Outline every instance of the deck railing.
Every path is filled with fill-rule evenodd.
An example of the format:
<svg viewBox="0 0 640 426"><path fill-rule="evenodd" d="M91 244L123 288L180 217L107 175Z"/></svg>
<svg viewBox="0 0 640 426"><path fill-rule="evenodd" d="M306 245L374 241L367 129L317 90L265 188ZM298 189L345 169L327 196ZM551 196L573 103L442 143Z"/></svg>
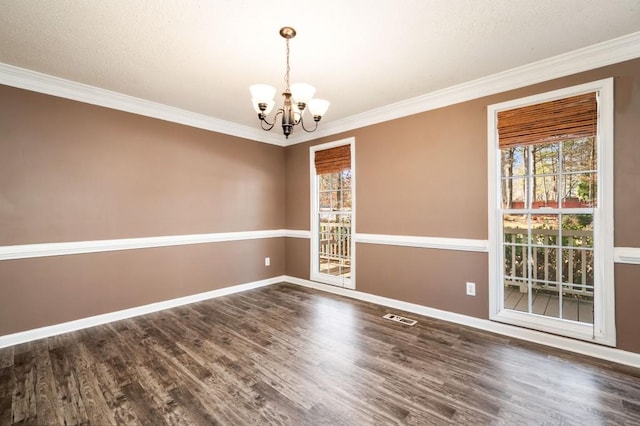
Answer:
<svg viewBox="0 0 640 426"><path fill-rule="evenodd" d="M519 287L521 292L527 292L529 267L527 263L531 263L531 282L534 289L558 292L560 285L564 294L593 296L593 232L588 230L562 230L562 242L558 241L558 230L532 229L531 257L528 252L526 229L515 229L509 228L504 230L504 259L505 285ZM320 222L320 243L319 252L321 263L335 262L345 266L350 266L351 248L351 226L338 222Z"/></svg>
<svg viewBox="0 0 640 426"><path fill-rule="evenodd" d="M350 225L337 222L320 222L320 243L319 252L321 261L327 261L342 262L344 266L349 266L351 257L351 229Z"/></svg>
<svg viewBox="0 0 640 426"><path fill-rule="evenodd" d="M564 294L593 296L593 232L589 230L562 230L561 242L559 241L558 230L542 229L531 229L531 251L530 255L526 242L528 237L526 229L518 229L506 228L504 232L504 259L505 285L512 285L519 286L521 291L527 292L529 271L531 275L531 282L534 289L558 292L560 284Z"/></svg>

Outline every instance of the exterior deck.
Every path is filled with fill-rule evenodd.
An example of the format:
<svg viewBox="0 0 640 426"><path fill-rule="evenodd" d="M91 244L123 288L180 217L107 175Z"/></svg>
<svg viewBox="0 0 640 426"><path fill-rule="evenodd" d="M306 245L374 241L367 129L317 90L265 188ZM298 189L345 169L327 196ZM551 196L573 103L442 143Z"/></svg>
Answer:
<svg viewBox="0 0 640 426"><path fill-rule="evenodd" d="M563 311L563 319L593 324L593 301L586 298L582 298L569 296L564 296L562 301ZM559 296L538 291L533 291L532 298L532 312L535 314L558 318L559 314ZM527 296L527 292L521 292L518 287L509 286L505 286L504 295L504 308L526 312L528 311Z"/></svg>

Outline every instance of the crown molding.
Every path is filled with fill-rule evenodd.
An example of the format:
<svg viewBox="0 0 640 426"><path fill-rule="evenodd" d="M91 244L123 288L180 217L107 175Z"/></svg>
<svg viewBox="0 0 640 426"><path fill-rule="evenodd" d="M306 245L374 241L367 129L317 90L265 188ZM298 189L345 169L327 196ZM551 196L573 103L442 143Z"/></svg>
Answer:
<svg viewBox="0 0 640 426"><path fill-rule="evenodd" d="M327 123L311 134L296 134L286 142L285 146L293 145L395 119L515 89L633 59L640 57L640 31L631 34L518 67L423 95L391 104Z"/></svg>
<svg viewBox="0 0 640 426"><path fill-rule="evenodd" d="M207 130L251 140L280 146L284 146L281 135L271 134L258 129L177 108L85 84L72 81L3 63L0 63L0 84L90 104L122 111Z"/></svg>
<svg viewBox="0 0 640 426"><path fill-rule="evenodd" d="M640 31L631 34L498 73L381 107L341 119L324 123L315 133L296 133L288 140L283 140L282 135L265 132L259 129L231 122L119 93L6 64L0 62L0 84L6 85L154 118L260 142L281 146L288 146L419 113L503 92L640 57Z"/></svg>

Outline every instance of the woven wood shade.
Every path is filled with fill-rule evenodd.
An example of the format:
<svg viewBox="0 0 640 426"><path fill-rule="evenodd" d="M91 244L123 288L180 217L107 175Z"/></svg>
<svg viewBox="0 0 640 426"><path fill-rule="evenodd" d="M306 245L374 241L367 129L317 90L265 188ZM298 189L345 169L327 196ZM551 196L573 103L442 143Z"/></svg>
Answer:
<svg viewBox="0 0 640 426"><path fill-rule="evenodd" d="M499 145L502 148L523 145L541 144L593 136L597 135L597 105L596 92L584 94L500 112L498 112L498 123Z"/></svg>
<svg viewBox="0 0 640 426"><path fill-rule="evenodd" d="M351 168L351 152L350 145L345 145L320 151L316 151L314 161L315 162L316 174L323 174L339 172L343 170Z"/></svg>

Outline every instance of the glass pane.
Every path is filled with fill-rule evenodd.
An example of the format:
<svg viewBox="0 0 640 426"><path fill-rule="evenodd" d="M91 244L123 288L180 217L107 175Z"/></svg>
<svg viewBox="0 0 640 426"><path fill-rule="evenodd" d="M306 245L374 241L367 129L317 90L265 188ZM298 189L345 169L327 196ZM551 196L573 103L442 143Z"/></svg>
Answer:
<svg viewBox="0 0 640 426"><path fill-rule="evenodd" d="M341 180L341 187L344 189L351 189L351 187L352 173L350 169L347 169L340 172Z"/></svg>
<svg viewBox="0 0 640 426"><path fill-rule="evenodd" d="M331 209L334 211L338 210L338 192L336 191L332 191L329 193L331 205Z"/></svg>
<svg viewBox="0 0 640 426"><path fill-rule="evenodd" d="M539 176L532 179L533 183L533 197L532 208L558 208L557 179L557 175L553 175L551 176Z"/></svg>
<svg viewBox="0 0 640 426"><path fill-rule="evenodd" d="M526 176L526 161L525 161L527 149L524 145L519 147L511 148L506 148L501 150L501 177Z"/></svg>
<svg viewBox="0 0 640 426"><path fill-rule="evenodd" d="M562 220L562 224L563 246L593 248L593 214L564 214Z"/></svg>
<svg viewBox="0 0 640 426"><path fill-rule="evenodd" d="M557 269L558 261L557 255L558 249L551 247L534 247L535 251L534 274L534 278L532 284L532 312L539 315L558 318L559 316L559 295L560 287L558 281L558 273Z"/></svg>
<svg viewBox="0 0 640 426"><path fill-rule="evenodd" d="M351 210L352 206L352 191L350 190L344 190L342 194L342 209L345 210Z"/></svg>
<svg viewBox="0 0 640 426"><path fill-rule="evenodd" d="M333 254L335 250L335 238L336 216L331 214L320 214L319 219L319 268L321 273L329 273L334 270L336 265L334 265L335 261Z"/></svg>
<svg viewBox="0 0 640 426"><path fill-rule="evenodd" d="M319 272L326 274L337 276L350 277L351 236L351 216L346 214L341 215L337 214L320 214L319 219L320 228L319 243Z"/></svg>
<svg viewBox="0 0 640 426"><path fill-rule="evenodd" d="M564 290L570 290L572 286L565 286L566 283L572 284L575 278L576 267L574 255L574 251L565 247L562 251L562 281Z"/></svg>
<svg viewBox="0 0 640 426"><path fill-rule="evenodd" d="M319 182L319 190L322 191L326 191L330 189L331 187L331 180L332 174L323 174L318 176Z"/></svg>
<svg viewBox="0 0 640 426"><path fill-rule="evenodd" d="M320 209L323 210L329 210L331 207L330 201L331 203L330 194L327 192L322 192L319 197Z"/></svg>
<svg viewBox="0 0 640 426"><path fill-rule="evenodd" d="M528 269L526 265L526 247L508 244L504 244L504 307L508 309L524 311L528 311Z"/></svg>
<svg viewBox="0 0 640 426"><path fill-rule="evenodd" d="M554 248L545 248L538 259L538 279L546 282L547 289L558 291L558 286L559 278L557 266L558 264L558 256L557 258L558 249Z"/></svg>
<svg viewBox="0 0 640 426"><path fill-rule="evenodd" d="M597 155L595 137L564 141L562 146L563 156L563 173L581 171L593 171L597 170Z"/></svg>
<svg viewBox="0 0 640 426"><path fill-rule="evenodd" d="M559 214L533 214L531 222L531 242L535 245L558 245L559 227Z"/></svg>
<svg viewBox="0 0 640 426"><path fill-rule="evenodd" d="M336 172L331 174L331 184L330 189L334 190L338 189L340 184L339 177L339 173Z"/></svg>
<svg viewBox="0 0 640 426"><path fill-rule="evenodd" d="M532 311L537 314L557 318L559 317L559 300L558 291L552 289L549 285L547 289L536 290L533 302Z"/></svg>
<svg viewBox="0 0 640 426"><path fill-rule="evenodd" d="M529 270L527 262L527 248L522 246L510 245L505 244L504 249L504 280L505 288L510 287L517 288L521 292L527 292L527 288L529 275Z"/></svg>
<svg viewBox="0 0 640 426"><path fill-rule="evenodd" d="M563 206L566 208L580 208L597 207L597 173L584 173L582 174L572 174L563 176L563 186L562 191L563 197Z"/></svg>
<svg viewBox="0 0 640 426"><path fill-rule="evenodd" d="M504 293L504 307L507 309L515 310L524 312L528 312L528 291L525 283L519 286L515 285L506 285Z"/></svg>
<svg viewBox="0 0 640 426"><path fill-rule="evenodd" d="M563 318L567 320L576 321L589 324L593 323L593 294L586 296L575 297L569 296L563 296Z"/></svg>
<svg viewBox="0 0 640 426"><path fill-rule="evenodd" d="M563 299L563 311L562 316L564 319L588 323L593 323L593 297L594 293L593 280L593 250L568 248L562 250L563 275L562 279Z"/></svg>
<svg viewBox="0 0 640 426"><path fill-rule="evenodd" d="M543 254L545 249L545 247L533 246L531 247L530 264L530 273L534 286L539 277L543 277L543 271L538 268L545 265L539 261Z"/></svg>
<svg viewBox="0 0 640 426"><path fill-rule="evenodd" d="M566 290L574 294L584 295L593 293L593 251L589 250L575 249L565 249L563 252L563 263L568 264L567 273L567 278L565 281Z"/></svg>
<svg viewBox="0 0 640 426"><path fill-rule="evenodd" d="M527 180L526 178L504 178L502 181L502 208L507 209L521 209L526 208Z"/></svg>
<svg viewBox="0 0 640 426"><path fill-rule="evenodd" d="M320 271L318 272L330 275L337 275L339 267L337 261L328 257L324 258L321 257L320 266Z"/></svg>
<svg viewBox="0 0 640 426"><path fill-rule="evenodd" d="M503 227L504 235L503 239L504 273L504 308L515 310L529 312L529 292L528 283L529 279L528 250L526 246L528 239L528 221L529 216L526 214L503 214Z"/></svg>
<svg viewBox="0 0 640 426"><path fill-rule="evenodd" d="M503 223L504 241L505 243L520 244L526 244L528 236L528 215L524 214L503 214Z"/></svg>
<svg viewBox="0 0 640 426"><path fill-rule="evenodd" d="M578 286L582 284L581 263L581 259L580 252L584 252L584 250L577 250L565 249L562 250L563 256L562 260L563 264L563 286L566 291L572 292L575 290L574 286L566 284L578 284Z"/></svg>
<svg viewBox="0 0 640 426"><path fill-rule="evenodd" d="M558 174L559 144L557 143L534 145L531 148L533 168L532 175L537 175Z"/></svg>
<svg viewBox="0 0 640 426"><path fill-rule="evenodd" d="M585 250L580 252L583 257L584 255L584 262L583 267L584 271L583 273L586 278L583 282L585 286L585 290L593 296L594 282L594 250Z"/></svg>
<svg viewBox="0 0 640 426"><path fill-rule="evenodd" d="M584 288L578 284L565 283L563 284L562 305L562 319L592 323L593 319L592 310L593 312L593 292L586 292ZM582 309L579 305L583 304Z"/></svg>

